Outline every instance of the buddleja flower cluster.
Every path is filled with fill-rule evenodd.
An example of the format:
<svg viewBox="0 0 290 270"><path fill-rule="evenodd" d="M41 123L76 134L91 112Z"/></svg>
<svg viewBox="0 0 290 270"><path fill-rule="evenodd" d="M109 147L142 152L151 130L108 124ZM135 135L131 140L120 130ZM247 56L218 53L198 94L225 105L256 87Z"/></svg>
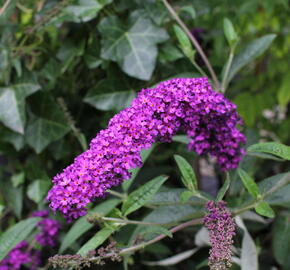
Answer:
<svg viewBox="0 0 290 270"><path fill-rule="evenodd" d="M17 270L22 269L23 266L30 270L36 270L41 263L41 251L35 249L31 246L25 241L21 241L23 242L18 243L0 263L0 270ZM48 210L40 210L42 211L37 211L32 214L33 217L41 217L43 218L37 225L40 231L35 237L36 241L38 242L41 247L54 246L56 242L58 234L60 228L60 224L55 220L48 218L49 214Z"/></svg>
<svg viewBox="0 0 290 270"><path fill-rule="evenodd" d="M36 270L37 268L40 264L40 252L35 250L29 250L29 246L28 242L24 241L22 241L15 246L13 250L11 250L7 257L3 259L0 263L0 270L16 270L21 269L22 266L25 265L31 270Z"/></svg>
<svg viewBox="0 0 290 270"><path fill-rule="evenodd" d="M142 165L140 154L141 150L149 148L155 141L170 142L172 138L179 130L185 132L190 139L189 149L195 151L200 155L209 154L215 158L223 170L228 170L236 167L243 153L240 145L245 142L245 136L236 128L241 121L236 111L236 106L226 99L223 95L212 90L207 78L179 78L160 83L156 88L142 90L130 106L113 117L110 121L107 129L103 130L91 141L89 149L75 158L74 162L53 178L54 187L49 191L47 199L51 202L50 206L54 211L59 210L70 220L86 214L85 206L96 197L102 197L107 189L117 185L131 176L129 170Z"/></svg>
<svg viewBox="0 0 290 270"><path fill-rule="evenodd" d="M46 210L42 210L40 211L34 212L32 216L37 217L41 217L43 218L37 225L40 231L40 233L39 233L35 236L37 241L40 245L44 247L47 246L55 246L58 235L58 233L60 229L60 223L57 221L53 219L48 218L49 214L50 213Z"/></svg>
<svg viewBox="0 0 290 270"><path fill-rule="evenodd" d="M235 225L230 213L226 208L226 203L223 201L221 201L216 204L212 201L208 202L206 207L209 212L204 219L204 226L208 229L211 243L212 247L210 251L209 266L211 270L228 270L231 266L231 260L232 254L231 247L233 243L233 237L235 234Z"/></svg>

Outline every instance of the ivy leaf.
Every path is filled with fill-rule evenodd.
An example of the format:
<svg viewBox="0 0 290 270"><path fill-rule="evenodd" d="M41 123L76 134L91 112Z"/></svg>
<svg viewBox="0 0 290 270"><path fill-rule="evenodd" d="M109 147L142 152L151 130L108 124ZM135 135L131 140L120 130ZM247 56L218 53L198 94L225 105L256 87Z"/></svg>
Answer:
<svg viewBox="0 0 290 270"><path fill-rule="evenodd" d="M85 256L87 255L89 251L94 250L99 246L104 243L106 239L118 229L118 226L116 225L109 225L111 226L106 226L99 231L89 240L85 243L77 253L78 254L82 255L80 256Z"/></svg>
<svg viewBox="0 0 290 270"><path fill-rule="evenodd" d="M42 152L45 147L52 142L57 140L63 137L70 129L65 118L64 114L56 104L50 95L46 93L40 93L36 95L31 99L33 105L32 109L33 113L30 117L25 134L27 143L38 153Z"/></svg>
<svg viewBox="0 0 290 270"><path fill-rule="evenodd" d="M103 19L100 23L98 28L102 35L102 42L101 57L107 60L111 60L117 62L125 73L133 77L143 80L149 80L154 69L157 55L157 48L156 44L167 40L168 36L164 29L154 26L150 20L146 18L140 17L136 20L130 20L132 23L128 25L124 25L120 19L115 16L111 16Z"/></svg>
<svg viewBox="0 0 290 270"><path fill-rule="evenodd" d="M22 241L29 235L36 225L41 219L39 218L30 218L25 220L24 220L14 225L1 235L0 240L1 245L0 246L0 262L18 243Z"/></svg>
<svg viewBox="0 0 290 270"><path fill-rule="evenodd" d="M103 9L103 7L113 2L111 1L113 0L73 0L71 5L66 6L68 7L63 8L62 12L58 15L53 17L48 24L49 25L54 25L59 24L65 22L65 21L78 23L83 22L87 22L97 17L99 11Z"/></svg>
<svg viewBox="0 0 290 270"><path fill-rule="evenodd" d="M245 171L241 169L238 169L238 173L245 187L251 195L255 198L257 198L260 194L258 186L250 175Z"/></svg>
<svg viewBox="0 0 290 270"><path fill-rule="evenodd" d="M175 155L174 157L177 164L182 175L182 179L183 183L188 189L192 191L196 191L197 189L197 181L196 176L191 165L182 157L178 155Z"/></svg>
<svg viewBox="0 0 290 270"><path fill-rule="evenodd" d="M275 217L275 213L268 203L264 201L261 201L256 205L255 210L256 212L261 215L266 217L273 218Z"/></svg>
<svg viewBox="0 0 290 270"><path fill-rule="evenodd" d="M3 195L7 204L8 208L9 206L13 211L19 220L21 217L23 206L23 186L15 187L13 187L12 181L6 181L2 180L1 182L1 186L5 192L3 192Z"/></svg>
<svg viewBox="0 0 290 270"><path fill-rule="evenodd" d="M95 89L91 89L84 99L85 102L91 105L97 109L105 111L112 110L120 110L124 108L130 106L131 102L136 96L135 92L131 90L127 91L122 91L110 93L99 93L99 91L95 91Z"/></svg>
<svg viewBox="0 0 290 270"><path fill-rule="evenodd" d="M149 201L158 190L160 187L168 178L167 176L159 176L140 187L129 195L126 200L123 204L122 207L122 211L125 216L135 211L140 208Z"/></svg>
<svg viewBox="0 0 290 270"><path fill-rule="evenodd" d="M255 40L248 45L244 50L235 57L234 57L229 75L229 80L231 80L238 71L245 66L251 62L266 51L276 36L275 34L269 34Z"/></svg>
<svg viewBox="0 0 290 270"><path fill-rule="evenodd" d="M26 118L25 115L25 98L40 89L40 85L29 83L24 83L2 88L0 88L0 121L7 127L16 132L23 134L24 132L24 127Z"/></svg>
<svg viewBox="0 0 290 270"><path fill-rule="evenodd" d="M77 220L66 234L63 239L59 250L59 253L61 253L67 249L70 246L81 236L89 230L95 225L90 223L86 220L86 216L84 216ZM96 213L101 215L105 215L109 213L120 201L117 199L112 199L105 201L96 206L95 208L89 211L89 214Z"/></svg>
<svg viewBox="0 0 290 270"><path fill-rule="evenodd" d="M50 181L40 180L36 180L30 184L29 185L27 189L27 196L33 201L38 204L39 203L43 200L50 186Z"/></svg>
<svg viewBox="0 0 290 270"><path fill-rule="evenodd" d="M271 154L275 156L279 157L286 160L290 160L290 146L287 146L283 144L274 142L268 142L264 143L260 143L252 145L246 150L249 152L253 152L262 153Z"/></svg>

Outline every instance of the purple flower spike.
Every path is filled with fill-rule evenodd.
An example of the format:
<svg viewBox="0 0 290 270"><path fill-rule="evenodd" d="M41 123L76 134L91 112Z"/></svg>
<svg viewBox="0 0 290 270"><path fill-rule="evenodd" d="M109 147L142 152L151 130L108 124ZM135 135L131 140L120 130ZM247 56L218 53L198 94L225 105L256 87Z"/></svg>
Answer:
<svg viewBox="0 0 290 270"><path fill-rule="evenodd" d="M190 140L189 149L195 151L200 155L209 154L215 157L223 170L229 170L237 167L244 152L240 145L245 142L245 137L236 127L242 122L236 111L236 106L225 98L222 94L212 90L207 78L178 78L160 83L155 89L143 89L132 103L130 107L120 112L111 119L107 129L101 130L91 142L88 150L75 158L74 162L53 178L53 187L49 192L47 198L50 202L50 206L54 211L58 210L63 213L68 220L82 216L86 214L86 205L95 198L104 196L106 190L131 177L130 169L143 166L140 154L141 150L149 148L155 141L170 142L175 134L180 130L185 132Z"/></svg>
<svg viewBox="0 0 290 270"><path fill-rule="evenodd" d="M230 212L226 208L226 203L223 201L221 201L216 204L212 201L209 201L206 206L206 207L209 212L204 218L204 226L208 229L209 233L210 240L212 247L210 251L209 266L211 270L226 270L231 267L232 255L231 247L233 243L232 239L235 234L235 224L232 218Z"/></svg>
<svg viewBox="0 0 290 270"><path fill-rule="evenodd" d="M29 246L27 242L25 241L21 241L23 242L18 243L9 253L0 263L0 270L19 270L24 265L28 266L30 270L36 270L40 264L41 263L40 258L40 253L39 251L29 250Z"/></svg>
<svg viewBox="0 0 290 270"><path fill-rule="evenodd" d="M55 246L56 241L58 236L58 233L61 227L59 222L53 219L49 219L49 211L47 210L40 210L32 213L33 218L34 217L41 217L43 218L37 225L41 232L36 235L36 239L39 244L44 247L47 246Z"/></svg>

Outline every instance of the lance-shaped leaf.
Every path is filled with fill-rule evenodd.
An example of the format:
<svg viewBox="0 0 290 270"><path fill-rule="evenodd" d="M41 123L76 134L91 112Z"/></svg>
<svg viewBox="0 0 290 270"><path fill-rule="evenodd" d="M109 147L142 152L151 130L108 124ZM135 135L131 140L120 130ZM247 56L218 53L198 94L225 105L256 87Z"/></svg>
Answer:
<svg viewBox="0 0 290 270"><path fill-rule="evenodd" d="M106 226L99 231L89 240L85 243L77 253L78 254L82 255L80 256L85 256L87 255L89 251L94 250L99 246L104 243L106 239L108 239L110 235L114 233L118 228L118 226L116 225L109 225L111 226Z"/></svg>
<svg viewBox="0 0 290 270"><path fill-rule="evenodd" d="M275 219L275 221L273 227L273 240L272 244L274 256L277 261L283 266L283 269L289 269L290 267L290 259L289 255L290 249L290 220L289 216L280 216Z"/></svg>
<svg viewBox="0 0 290 270"><path fill-rule="evenodd" d="M64 251L71 245L81 236L85 233L92 228L93 228L94 224L89 223L86 216L84 216L77 220L66 234L63 239L58 253L62 253ZM109 213L120 201L117 199L111 199L103 202L98 205L93 209L89 211L89 215L95 213L101 215L105 215Z"/></svg>
<svg viewBox="0 0 290 270"><path fill-rule="evenodd" d="M16 132L23 134L24 132L24 127L26 118L25 115L25 98L40 89L40 85L29 83L23 83L3 88L0 88L0 121L7 127L11 129Z"/></svg>
<svg viewBox="0 0 290 270"><path fill-rule="evenodd" d="M270 45L277 35L273 34L269 34L255 40L248 45L244 50L235 57L232 63L231 68L229 75L229 80L231 80L236 73L242 68L248 64L267 50Z"/></svg>
<svg viewBox="0 0 290 270"><path fill-rule="evenodd" d="M196 176L191 165L182 157L178 155L175 155L174 157L177 164L182 175L182 180L184 184L188 189L192 191L196 191L197 189L197 181Z"/></svg>
<svg viewBox="0 0 290 270"><path fill-rule="evenodd" d="M122 211L124 215L127 215L135 211L140 208L149 201L150 201L153 196L158 190L161 186L168 178L167 176L159 176L140 187L129 195L125 202L123 203L122 207Z"/></svg>
<svg viewBox="0 0 290 270"><path fill-rule="evenodd" d="M29 235L36 225L41 219L39 218L30 218L25 220L24 220L14 225L1 235L0 240L1 245L0 246L0 262L17 244L25 239Z"/></svg>
<svg viewBox="0 0 290 270"><path fill-rule="evenodd" d="M259 153L264 153L273 155L286 160L290 160L290 146L287 146L283 144L274 142L268 142L264 143L260 143L252 145L247 149L248 152Z"/></svg>
<svg viewBox="0 0 290 270"><path fill-rule="evenodd" d="M98 28L102 35L102 43L101 56L105 59L114 61L118 63L124 72L133 77L144 80L149 80L154 69L157 55L157 48L156 44L167 40L168 36L165 30L156 26L147 18L140 17L135 20L131 19L129 25L124 25L118 17L112 16L103 19L100 23Z"/></svg>
<svg viewBox="0 0 290 270"><path fill-rule="evenodd" d="M238 173L245 187L251 195L255 198L257 198L259 195L260 194L258 186L255 182L254 180L248 173L241 169L238 169Z"/></svg>

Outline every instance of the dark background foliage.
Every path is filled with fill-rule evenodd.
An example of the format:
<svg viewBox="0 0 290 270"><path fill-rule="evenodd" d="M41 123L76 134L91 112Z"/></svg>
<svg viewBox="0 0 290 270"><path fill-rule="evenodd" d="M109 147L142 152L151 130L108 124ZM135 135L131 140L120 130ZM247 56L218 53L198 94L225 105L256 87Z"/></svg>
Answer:
<svg viewBox="0 0 290 270"><path fill-rule="evenodd" d="M0 0L0 115L0 191L1 232L30 215L33 210L47 208L45 197L51 185L51 178L64 167L71 163L74 157L86 149L89 142L99 130L106 127L109 119L117 112L128 105L140 89L153 86L163 80L174 77L201 77L184 52L173 28L175 22L160 0L65 0L61 1L47 0ZM237 104L239 112L244 120L249 145L261 141L275 141L290 145L290 125L289 108L290 94L289 57L290 47L289 0L212 1L191 0L171 1L178 14L202 45L216 72L221 78L229 53L229 47L223 32L223 19L227 17L231 20L240 39L236 51L237 55L257 38L270 34L277 34L268 50L261 43L250 63L235 74L225 95ZM197 159L194 153L188 153L184 144L175 142L169 145L157 145L134 184L133 189L160 174L170 175L170 179L157 195L163 193L169 205L180 195L182 185L172 154L180 154L193 164L197 173L200 187L215 196L223 175L211 165L205 166L205 160ZM285 187L279 194L272 198L277 215L273 223L261 222L256 215L252 221L247 221L247 225L259 252L260 269L290 269L290 262L287 258L290 247L289 208L290 204L289 187ZM158 266L149 266L143 261L157 261L194 247L196 228L191 228L175 235L173 239L168 239L148 247L140 253L125 260L130 269L159 269ZM246 157L241 166L259 181L273 175L287 171L289 163ZM132 219L143 219L146 214L148 219L175 223L201 211L175 205L147 215L151 210L146 208L133 214ZM208 248L202 248L191 258L165 269L205 269ZM229 205L238 206L247 199L239 179L233 171L231 188L228 197ZM75 253L97 231L93 229L85 233L67 248L66 253ZM125 245L131 237L134 226L125 226L114 237L120 245ZM63 222L62 241L71 225L65 223L61 217L56 217ZM202 59L196 53L195 60L206 71ZM122 264L109 264L107 268L122 269ZM56 249L48 251L51 256L57 253ZM255 48L249 48L248 55L252 55ZM239 269L236 264L233 269Z"/></svg>

